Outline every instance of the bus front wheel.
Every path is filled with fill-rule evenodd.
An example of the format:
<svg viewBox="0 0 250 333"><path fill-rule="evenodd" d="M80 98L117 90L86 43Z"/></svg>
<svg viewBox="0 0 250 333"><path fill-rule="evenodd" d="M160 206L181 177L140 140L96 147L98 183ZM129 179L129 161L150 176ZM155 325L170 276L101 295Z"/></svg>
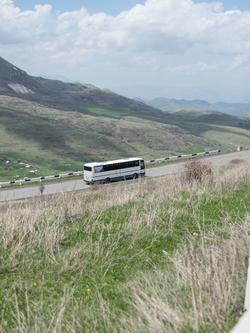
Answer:
<svg viewBox="0 0 250 333"><path fill-rule="evenodd" d="M111 181L110 177L109 179L108 177L106 180L106 183L110 183Z"/></svg>

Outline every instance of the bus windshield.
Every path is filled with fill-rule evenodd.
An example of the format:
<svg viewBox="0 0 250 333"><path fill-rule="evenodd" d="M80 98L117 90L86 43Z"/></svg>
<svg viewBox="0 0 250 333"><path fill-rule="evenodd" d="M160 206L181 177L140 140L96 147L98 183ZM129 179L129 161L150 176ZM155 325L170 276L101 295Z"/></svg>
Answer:
<svg viewBox="0 0 250 333"><path fill-rule="evenodd" d="M87 166L84 166L84 171L92 171L92 168Z"/></svg>

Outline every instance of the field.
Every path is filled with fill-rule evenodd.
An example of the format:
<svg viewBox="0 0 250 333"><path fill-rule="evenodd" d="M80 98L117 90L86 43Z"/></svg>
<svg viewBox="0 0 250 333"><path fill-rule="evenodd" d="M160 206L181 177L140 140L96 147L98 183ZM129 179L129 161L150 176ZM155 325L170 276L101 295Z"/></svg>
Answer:
<svg viewBox="0 0 250 333"><path fill-rule="evenodd" d="M249 231L250 171L249 164L239 163L224 169L214 170L214 177L199 183L186 183L182 176L157 179L148 179L98 188L93 187L91 193L63 194L49 198L43 197L30 202L2 204L0 208L0 275L0 332L142 332L176 332L185 333L198 332L205 333L228 332L242 313L247 266L247 257L249 245Z"/></svg>

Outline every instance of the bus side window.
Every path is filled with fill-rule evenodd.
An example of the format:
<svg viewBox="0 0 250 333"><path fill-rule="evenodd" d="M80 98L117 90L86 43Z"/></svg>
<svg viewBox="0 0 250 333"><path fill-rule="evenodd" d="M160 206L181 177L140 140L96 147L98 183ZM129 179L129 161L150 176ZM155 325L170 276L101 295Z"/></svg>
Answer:
<svg viewBox="0 0 250 333"><path fill-rule="evenodd" d="M98 173L103 172L103 166L96 166L94 169L95 173Z"/></svg>

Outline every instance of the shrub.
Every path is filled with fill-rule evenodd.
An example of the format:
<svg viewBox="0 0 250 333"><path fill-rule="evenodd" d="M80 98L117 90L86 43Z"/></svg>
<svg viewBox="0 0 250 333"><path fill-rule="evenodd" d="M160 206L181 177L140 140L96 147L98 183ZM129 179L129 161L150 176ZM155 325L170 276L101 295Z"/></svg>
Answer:
<svg viewBox="0 0 250 333"><path fill-rule="evenodd" d="M233 164L240 164L244 162L244 160L240 159L232 159L230 163Z"/></svg>
<svg viewBox="0 0 250 333"><path fill-rule="evenodd" d="M202 160L196 159L191 159L186 163L184 171L184 178L187 182L191 183L195 181L197 182L201 182L206 179L212 180L213 176L213 171L211 165L207 162Z"/></svg>
<svg viewBox="0 0 250 333"><path fill-rule="evenodd" d="M43 194L45 189L45 185L41 183L39 186L39 191L42 196Z"/></svg>

